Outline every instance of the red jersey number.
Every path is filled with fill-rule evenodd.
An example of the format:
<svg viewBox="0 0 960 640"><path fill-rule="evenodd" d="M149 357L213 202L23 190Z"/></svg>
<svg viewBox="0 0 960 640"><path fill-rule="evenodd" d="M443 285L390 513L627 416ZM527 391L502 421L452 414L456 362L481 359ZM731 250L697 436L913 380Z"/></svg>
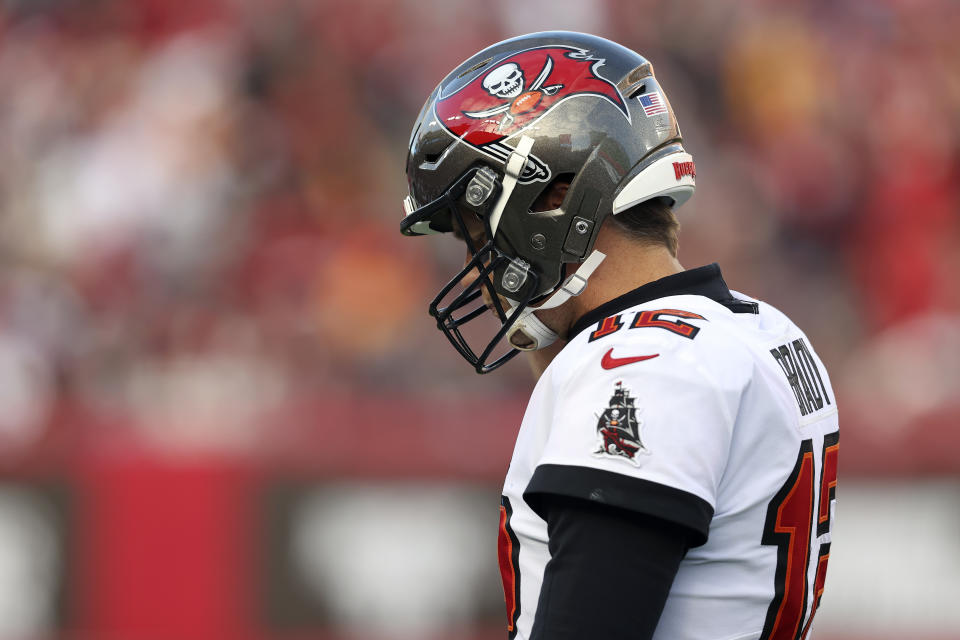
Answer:
<svg viewBox="0 0 960 640"><path fill-rule="evenodd" d="M516 635L516 623L520 613L520 583L519 560L519 542L510 524L512 508L508 497L502 495L500 510L500 523L498 541L498 555L499 565L503 586L508 622L508 638L513 639Z"/></svg>
<svg viewBox="0 0 960 640"><path fill-rule="evenodd" d="M820 474L816 473L812 439L803 441L794 467L787 480L769 504L761 543L778 547L778 557L775 578L775 594L769 606L761 640L802 640L806 637L823 592L830 549L830 541L819 543L815 555L811 559L812 544L831 531L830 507L835 498L838 451L838 431L825 436ZM813 589L813 605L807 618L809 592L808 575L811 560L817 564ZM814 511L814 500L818 493L820 500L819 510Z"/></svg>

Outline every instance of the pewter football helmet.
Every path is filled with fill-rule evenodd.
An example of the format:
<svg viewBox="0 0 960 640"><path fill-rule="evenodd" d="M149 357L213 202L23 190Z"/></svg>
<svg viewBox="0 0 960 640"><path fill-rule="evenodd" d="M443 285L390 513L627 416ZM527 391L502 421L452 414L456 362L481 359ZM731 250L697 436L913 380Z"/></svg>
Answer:
<svg viewBox="0 0 960 640"><path fill-rule="evenodd" d="M652 198L667 198L676 208L691 196L696 182L692 159L683 149L677 120L648 60L627 48L596 36L570 32L542 32L519 37L490 46L459 65L431 93L413 127L406 166L409 188L401 230L406 236L460 231L473 258L453 277L430 304L430 313L457 351L482 374L495 369L521 350L534 350L549 345L557 336L533 315L534 308L554 308L585 289L590 275L605 256L592 248L603 219ZM500 320L501 328L479 350L470 345L460 328L486 311L488 305ZM559 209L532 212L535 200L559 177L571 183ZM482 220L487 234L480 242L472 241L463 217L476 214ZM471 275L478 276L461 291L458 285Z"/></svg>

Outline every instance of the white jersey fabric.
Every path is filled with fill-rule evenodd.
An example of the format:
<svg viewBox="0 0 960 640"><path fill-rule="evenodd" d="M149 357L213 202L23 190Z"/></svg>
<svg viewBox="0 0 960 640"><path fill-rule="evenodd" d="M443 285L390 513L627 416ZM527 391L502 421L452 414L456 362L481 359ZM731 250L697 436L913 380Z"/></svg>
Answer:
<svg viewBox="0 0 960 640"><path fill-rule="evenodd" d="M836 403L827 372L804 334L785 315L769 305L729 291L716 264L660 279L601 306L577 322L569 342L540 377L526 410L504 486L501 512L500 555L511 638L530 638L545 567L549 559L547 525L531 505L542 494L572 496L650 515L687 528L696 544L682 559L654 637L663 640L735 640L806 637L825 579L835 492L838 430ZM611 562L629 550L610 549Z"/></svg>

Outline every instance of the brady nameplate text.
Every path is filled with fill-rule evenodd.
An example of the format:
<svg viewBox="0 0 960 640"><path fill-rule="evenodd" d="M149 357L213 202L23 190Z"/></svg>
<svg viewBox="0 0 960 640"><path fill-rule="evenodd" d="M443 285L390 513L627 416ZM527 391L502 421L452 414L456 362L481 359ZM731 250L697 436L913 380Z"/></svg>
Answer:
<svg viewBox="0 0 960 640"><path fill-rule="evenodd" d="M827 406L832 404L826 391L824 383L816 361L812 356L804 338L799 338L788 343L769 350L783 371L795 395L802 417Z"/></svg>

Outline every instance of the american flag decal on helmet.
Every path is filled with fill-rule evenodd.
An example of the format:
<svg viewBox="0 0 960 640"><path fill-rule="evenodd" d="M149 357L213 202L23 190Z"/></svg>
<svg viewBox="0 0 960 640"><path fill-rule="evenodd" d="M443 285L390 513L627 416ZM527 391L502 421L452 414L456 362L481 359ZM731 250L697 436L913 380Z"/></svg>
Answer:
<svg viewBox="0 0 960 640"><path fill-rule="evenodd" d="M647 117L660 114L666 114L667 110L666 106L658 91L639 96L638 99Z"/></svg>

